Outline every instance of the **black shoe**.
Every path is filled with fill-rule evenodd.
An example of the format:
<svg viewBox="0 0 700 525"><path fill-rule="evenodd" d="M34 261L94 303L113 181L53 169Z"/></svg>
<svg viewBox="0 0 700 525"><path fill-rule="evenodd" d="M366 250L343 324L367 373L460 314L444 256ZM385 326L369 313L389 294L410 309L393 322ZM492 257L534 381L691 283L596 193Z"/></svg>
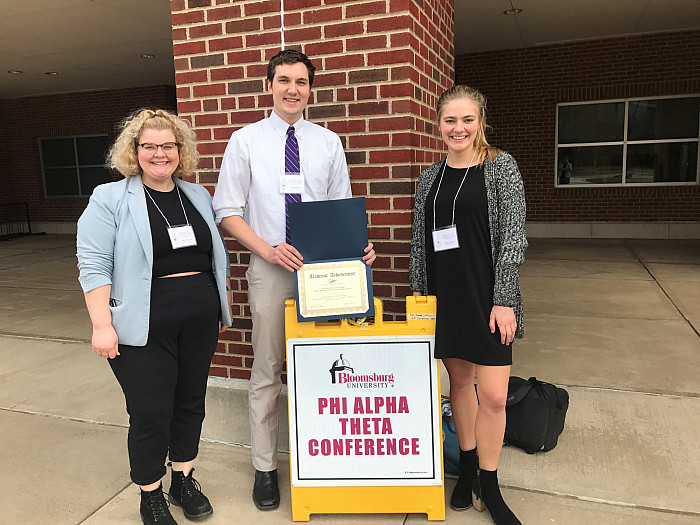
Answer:
<svg viewBox="0 0 700 525"><path fill-rule="evenodd" d="M469 509L472 505L472 491L473 483L478 467L478 462L476 452L476 448L468 451L464 451L460 450L459 467L459 478L452 493L450 501L450 507L456 511L461 511Z"/></svg>
<svg viewBox="0 0 700 525"><path fill-rule="evenodd" d="M141 490L140 514L144 525L177 525L169 510L167 502L162 491L162 484L157 489L148 492Z"/></svg>
<svg viewBox="0 0 700 525"><path fill-rule="evenodd" d="M253 491L253 500L257 508L262 511L278 509L280 498L277 475L277 470L266 472L256 470L255 475L255 479Z"/></svg>
<svg viewBox="0 0 700 525"><path fill-rule="evenodd" d="M170 502L178 506L182 507L186 518L196 521L204 519L212 514L213 510L208 498L201 492L199 483L193 477L194 468L186 477L183 472L173 470L170 489L168 494Z"/></svg>
<svg viewBox="0 0 700 525"><path fill-rule="evenodd" d="M493 522L497 525L523 525L508 507L502 497L498 484L497 475L497 471L487 471L479 469L474 480L473 495L473 505L476 510L480 512L485 508L489 510Z"/></svg>

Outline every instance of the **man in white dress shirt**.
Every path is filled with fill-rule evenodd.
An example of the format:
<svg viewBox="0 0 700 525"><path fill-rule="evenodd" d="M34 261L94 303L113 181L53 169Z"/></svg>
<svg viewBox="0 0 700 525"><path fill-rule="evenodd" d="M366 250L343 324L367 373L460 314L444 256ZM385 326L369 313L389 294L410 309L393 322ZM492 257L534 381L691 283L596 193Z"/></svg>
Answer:
<svg viewBox="0 0 700 525"><path fill-rule="evenodd" d="M254 357L249 388L249 409L253 466L256 470L252 497L259 510L271 510L279 507L279 492L277 480L278 407L281 388L281 374L285 356L284 333L284 301L294 297L293 271L301 268L302 256L286 239L285 194L282 190L282 177L288 176L285 164L285 147L290 133L297 140L299 173L295 175L294 189L286 192L299 192L302 202L351 198L350 182L344 152L339 137L330 130L307 121L303 117L313 81L315 68L305 54L294 50L283 50L271 59L268 65L266 86L273 98L273 110L269 117L233 132L225 152L213 201L217 222L251 252L249 267L246 273L253 326L252 337ZM368 265L374 261L375 255L370 242L363 258Z"/></svg>

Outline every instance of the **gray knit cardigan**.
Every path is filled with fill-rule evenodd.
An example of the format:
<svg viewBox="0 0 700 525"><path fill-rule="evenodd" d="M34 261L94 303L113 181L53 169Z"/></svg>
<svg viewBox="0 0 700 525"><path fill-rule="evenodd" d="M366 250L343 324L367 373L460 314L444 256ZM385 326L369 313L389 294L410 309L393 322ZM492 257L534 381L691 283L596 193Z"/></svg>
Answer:
<svg viewBox="0 0 700 525"><path fill-rule="evenodd" d="M493 297L494 305L509 306L514 308L517 324L516 337L521 338L523 334L523 307L519 284L519 266L523 263L525 251L528 245L525 232L526 207L522 179L515 160L510 154L499 152L492 162L487 157L484 161L484 175L486 188L495 283ZM416 193L409 268L409 280L411 290L420 292L424 295L428 295L427 282L425 238L425 210L426 198L435 179L441 172L445 160L432 164L422 172L419 178Z"/></svg>

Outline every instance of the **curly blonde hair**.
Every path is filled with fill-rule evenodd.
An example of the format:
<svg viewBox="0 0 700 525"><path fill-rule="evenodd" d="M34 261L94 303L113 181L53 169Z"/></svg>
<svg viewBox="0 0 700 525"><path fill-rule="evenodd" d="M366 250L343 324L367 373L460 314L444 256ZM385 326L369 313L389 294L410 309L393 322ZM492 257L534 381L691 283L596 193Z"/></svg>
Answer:
<svg viewBox="0 0 700 525"><path fill-rule="evenodd" d="M162 130L169 130L173 132L175 139L179 144L179 164L173 175L177 176L190 174L195 170L199 157L196 147L196 135L187 122L175 115L165 110L140 109L129 116L120 124L120 133L107 155L107 166L116 170L126 177L140 175L142 171L138 161L137 150L139 138L142 132L147 129Z"/></svg>
<svg viewBox="0 0 700 525"><path fill-rule="evenodd" d="M479 128L476 136L474 140L474 147L480 158L483 155L493 161L500 150L489 145L485 134L486 128L490 128L486 121L486 99L484 95L476 89L463 85L455 85L442 93L438 100L436 110L438 127L445 106L452 100L463 98L468 98L474 103L478 110L479 114Z"/></svg>

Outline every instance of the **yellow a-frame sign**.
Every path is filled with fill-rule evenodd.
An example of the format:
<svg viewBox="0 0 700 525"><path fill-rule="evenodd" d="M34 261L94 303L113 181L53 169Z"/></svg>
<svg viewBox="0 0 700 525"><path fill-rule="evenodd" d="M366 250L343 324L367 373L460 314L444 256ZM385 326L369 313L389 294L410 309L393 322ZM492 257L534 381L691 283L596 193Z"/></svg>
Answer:
<svg viewBox="0 0 700 525"><path fill-rule="evenodd" d="M407 321L383 322L381 301L375 299L375 323L363 326L351 325L347 320L325 323L297 322L295 301L286 302L287 365L290 424L290 460L292 516L294 521L308 521L311 514L350 513L426 513L429 520L445 520L439 376L438 364L433 357L436 304L435 297L406 297Z"/></svg>

